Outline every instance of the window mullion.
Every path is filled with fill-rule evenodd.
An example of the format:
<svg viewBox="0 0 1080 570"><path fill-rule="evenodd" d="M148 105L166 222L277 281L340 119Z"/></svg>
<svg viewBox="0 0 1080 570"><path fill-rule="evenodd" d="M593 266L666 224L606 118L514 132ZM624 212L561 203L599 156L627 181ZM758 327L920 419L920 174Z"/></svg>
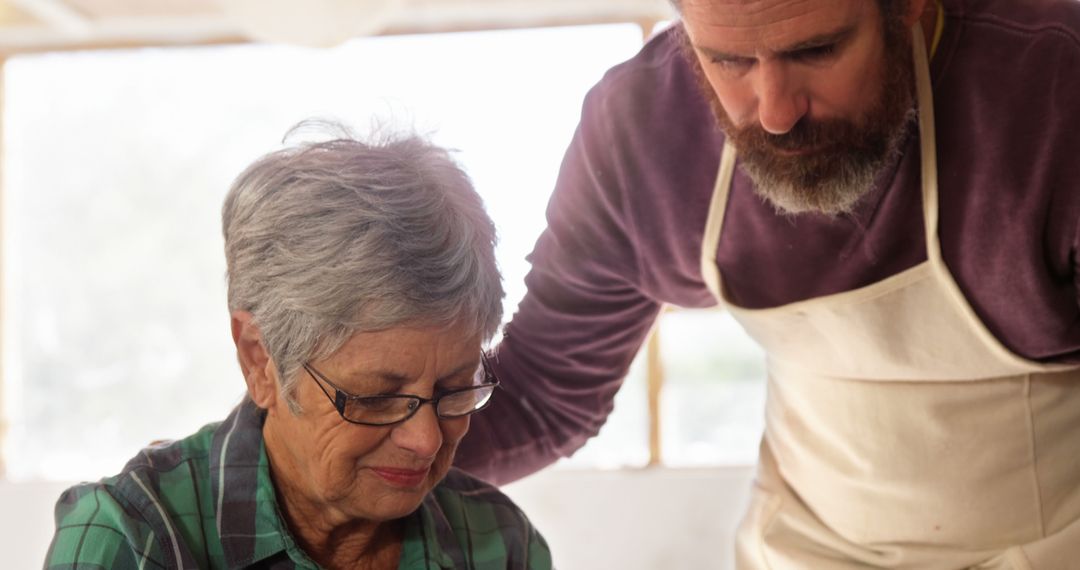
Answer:
<svg viewBox="0 0 1080 570"><path fill-rule="evenodd" d="M661 425L661 398L665 380L664 369L661 354L660 322L667 310L662 309L647 342L646 351L647 375L647 392L649 433L649 467L663 464L663 457Z"/></svg>
<svg viewBox="0 0 1080 570"><path fill-rule="evenodd" d="M664 374L660 352L660 321L667 309L662 309L647 342L646 351L648 424L649 454L648 466L657 466L663 464L663 456L661 426L660 398L664 383ZM643 44L650 38L659 21L654 19L644 19L637 22L641 30Z"/></svg>
<svg viewBox="0 0 1080 570"><path fill-rule="evenodd" d="M6 57L0 55L0 481L6 476L6 457L7 441L9 430L9 419L6 414L4 361L6 356L3 352L5 328L3 323L7 316L3 301L5 297L3 289L5 267L3 253L3 245L5 241L5 229L3 225L5 196L4 189L4 175L6 171L6 158L4 150L6 107L5 101L6 83L5 79Z"/></svg>

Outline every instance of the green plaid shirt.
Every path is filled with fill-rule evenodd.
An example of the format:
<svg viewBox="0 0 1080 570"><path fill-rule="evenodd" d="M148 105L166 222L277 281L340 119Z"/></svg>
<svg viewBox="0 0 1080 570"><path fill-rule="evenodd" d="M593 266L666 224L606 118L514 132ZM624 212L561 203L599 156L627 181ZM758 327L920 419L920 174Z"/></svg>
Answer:
<svg viewBox="0 0 1080 570"><path fill-rule="evenodd" d="M145 449L116 476L72 487L62 495L56 507L56 532L45 563L45 569L295 569L319 568L298 546L280 515L261 432L263 414L249 401L244 402L222 423L209 425L186 439ZM552 567L548 545L513 502L494 488L454 468L425 499L419 509L407 517L399 569L473 568L478 569L546 569Z"/></svg>

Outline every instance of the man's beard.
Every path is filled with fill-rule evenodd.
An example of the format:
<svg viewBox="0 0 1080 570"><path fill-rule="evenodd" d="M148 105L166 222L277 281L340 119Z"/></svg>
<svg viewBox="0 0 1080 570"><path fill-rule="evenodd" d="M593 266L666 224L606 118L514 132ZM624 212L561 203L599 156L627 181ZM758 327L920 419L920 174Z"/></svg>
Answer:
<svg viewBox="0 0 1080 570"><path fill-rule="evenodd" d="M876 177L900 151L909 118L913 115L913 96L914 76L909 33L901 21L885 22L885 53L880 79L881 91L875 104L858 120L837 119L813 120L803 117L789 132L778 135L767 133L758 122L739 128L731 121L705 76L683 32L685 52L709 101L720 128L739 153L741 167L753 182L756 193L771 203L781 212L791 214L814 212L834 215L851 212L859 200L872 189ZM807 154L789 154L806 149Z"/></svg>

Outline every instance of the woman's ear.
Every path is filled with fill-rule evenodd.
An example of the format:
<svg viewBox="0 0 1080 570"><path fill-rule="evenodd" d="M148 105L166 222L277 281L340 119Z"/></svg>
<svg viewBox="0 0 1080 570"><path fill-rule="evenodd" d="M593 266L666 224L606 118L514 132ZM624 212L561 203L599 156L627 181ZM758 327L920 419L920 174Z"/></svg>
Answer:
<svg viewBox="0 0 1080 570"><path fill-rule="evenodd" d="M278 385L276 379L276 368L262 340L261 332L250 311L238 311L231 312L231 328L238 360L247 385L248 394L256 405L263 409L272 409L278 395Z"/></svg>

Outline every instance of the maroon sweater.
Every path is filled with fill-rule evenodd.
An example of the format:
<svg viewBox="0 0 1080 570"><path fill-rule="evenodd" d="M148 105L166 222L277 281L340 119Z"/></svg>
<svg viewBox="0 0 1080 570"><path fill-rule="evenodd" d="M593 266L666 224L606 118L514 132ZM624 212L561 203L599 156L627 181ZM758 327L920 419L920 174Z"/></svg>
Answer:
<svg viewBox="0 0 1080 570"><path fill-rule="evenodd" d="M575 451L602 426L628 367L664 302L693 308L715 305L698 269L701 241L723 141L670 30L651 40L636 57L610 70L585 100L581 122L566 155L547 214L549 224L532 253L528 290L498 349L496 367L504 388L491 408L477 416L459 452L457 463L482 477L501 482L521 477ZM1080 2L1070 0L945 0L946 26L931 66L938 133L940 236L945 263L988 330L1017 355L1041 362L1080 362L1080 313L1077 250L1080 215ZM731 301L749 308L772 307L870 285L926 260L921 203L919 133L912 122L900 158L881 174L877 187L850 216L834 217L812 214L784 218L755 196L746 177L735 175L717 258Z"/></svg>

